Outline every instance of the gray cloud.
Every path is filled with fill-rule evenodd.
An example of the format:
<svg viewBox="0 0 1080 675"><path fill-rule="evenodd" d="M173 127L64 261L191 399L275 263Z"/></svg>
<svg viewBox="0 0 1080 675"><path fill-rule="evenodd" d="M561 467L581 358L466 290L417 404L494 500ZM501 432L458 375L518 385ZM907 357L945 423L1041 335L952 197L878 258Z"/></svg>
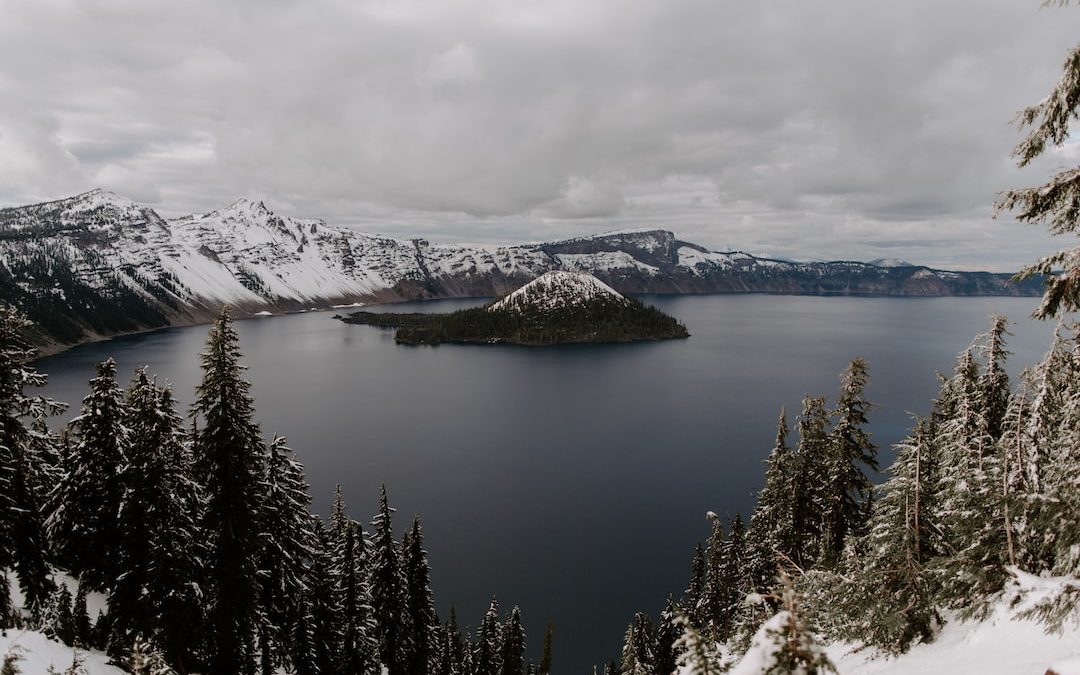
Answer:
<svg viewBox="0 0 1080 675"><path fill-rule="evenodd" d="M490 244L573 235L625 226L664 226L707 245L796 258L897 256L938 265L1008 269L1057 247L1037 229L989 218L995 193L1007 187L1039 182L1054 168L1077 160L1075 148L1057 153L1026 172L1015 170L1007 155L1020 136L1007 125L1017 109L1042 97L1057 78L1059 62L1075 40L1071 9L1039 10L1036 0L919 0L884 4L848 0L739 3L726 0L567 1L563 0L306 0L162 3L0 0L0 204L23 203L103 186L153 204L165 214L210 210L241 194L261 195L285 211L397 235Z"/></svg>

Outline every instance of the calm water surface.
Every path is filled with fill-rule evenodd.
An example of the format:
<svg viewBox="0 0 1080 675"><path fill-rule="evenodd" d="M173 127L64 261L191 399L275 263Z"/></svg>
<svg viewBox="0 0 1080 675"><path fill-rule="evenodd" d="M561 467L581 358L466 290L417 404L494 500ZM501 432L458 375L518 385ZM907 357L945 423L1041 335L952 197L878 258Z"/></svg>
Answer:
<svg viewBox="0 0 1080 675"><path fill-rule="evenodd" d="M422 513L438 605L443 617L453 603L463 624L477 626L493 593L506 611L519 604L526 618L532 656L537 657L545 621L556 622L555 671L561 675L587 675L590 666L617 656L624 628L636 610L658 611L669 594L685 587L693 543L707 535L706 510L746 516L762 479L762 461L772 443L778 409L785 405L792 420L803 394L835 395L838 374L854 355L871 362L870 398L881 405L870 421L885 464L910 423L906 410L923 414L936 390L935 370L950 371L955 354L986 328L989 313L1006 313L1013 321L1011 373L1037 360L1047 346L1053 326L1029 320L1035 299L909 299L748 296L646 297L687 324L691 339L652 344L542 348L451 346L416 348L395 346L391 331L333 321L328 312L241 321L237 325L264 435L285 434L307 469L317 507L325 513L335 483L341 483L353 517L366 523L376 508L378 484L386 482L402 531L415 511ZM38 362L50 378L47 394L74 404L84 396L94 363L113 355L125 379L142 364L173 383L178 399L190 403L207 327L172 329L85 346ZM406 305L442 311L476 303L447 301Z"/></svg>

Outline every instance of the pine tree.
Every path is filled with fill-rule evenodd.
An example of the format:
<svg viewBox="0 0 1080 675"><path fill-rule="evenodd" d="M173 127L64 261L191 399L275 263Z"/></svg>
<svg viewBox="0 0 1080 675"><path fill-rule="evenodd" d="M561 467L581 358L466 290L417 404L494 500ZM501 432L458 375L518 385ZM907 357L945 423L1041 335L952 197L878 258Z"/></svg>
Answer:
<svg viewBox="0 0 1080 675"><path fill-rule="evenodd" d="M705 550L700 541L695 544L695 548L691 563L691 572L689 584L683 595L683 602L690 610L692 618L696 623L701 623L697 611L702 602L706 573L706 563Z"/></svg>
<svg viewBox="0 0 1080 675"><path fill-rule="evenodd" d="M844 543L849 534L858 535L863 534L870 509L873 485L865 471L878 471L876 449L865 430L868 412L872 407L863 394L868 381L868 366L863 358L855 358L841 376L841 391L836 407L831 414L835 422L829 435L825 466L822 536L823 562L830 565L836 563L843 549Z"/></svg>
<svg viewBox="0 0 1080 675"><path fill-rule="evenodd" d="M797 422L799 440L795 452L794 473L786 478L793 489L793 525L787 550L781 550L800 568L809 569L819 558L823 550L823 532L825 507L829 488L826 462L829 454L828 417L823 397L804 397L802 411Z"/></svg>
<svg viewBox="0 0 1080 675"><path fill-rule="evenodd" d="M62 465L63 474L51 497L51 513L48 523L50 538L60 561L94 589L103 590L112 582L117 572L115 564L119 550L119 528L118 515L123 497L123 488L118 476L125 461L130 441L128 429L125 424L126 411L122 392L116 381L116 364L111 358L97 365L97 377L90 380L90 392L83 400L81 414L70 423L72 443Z"/></svg>
<svg viewBox="0 0 1080 675"><path fill-rule="evenodd" d="M542 656L538 668L539 675L551 675L553 648L553 643L555 628L553 622L549 620L546 625L544 634Z"/></svg>
<svg viewBox="0 0 1080 675"><path fill-rule="evenodd" d="M410 675L408 670L411 649L407 589L402 563L401 547L394 537L392 522L393 509L389 507L385 486L381 487L379 512L372 521L374 533L371 574L372 592L372 602L378 627L381 663L388 669L390 675Z"/></svg>
<svg viewBox="0 0 1080 675"><path fill-rule="evenodd" d="M149 641L141 636L136 636L127 663L129 669L133 675L177 675L175 671L169 666L162 652Z"/></svg>
<svg viewBox="0 0 1080 675"><path fill-rule="evenodd" d="M253 402L249 383L242 378L238 340L227 311L223 311L208 333L207 350L201 355L203 380L197 388L193 416L202 423L195 436L196 471L205 486L207 502L203 524L212 550L209 562L211 604L210 671L220 673L248 674L254 671L252 639L255 630L259 582L256 565L260 551L261 480L264 474L264 449L258 426L253 420Z"/></svg>
<svg viewBox="0 0 1080 675"><path fill-rule="evenodd" d="M44 496L36 491L47 482L40 472L49 468L41 463L45 458L33 449L34 436L27 428L25 419L35 420L58 414L66 407L43 397L28 396L25 390L43 387L47 378L27 364L36 356L22 335L28 324L15 310L0 308L0 569L13 569L28 606L34 606L45 602L52 588L45 556L45 537L42 520L42 504ZM0 616L10 615L10 598L6 591L0 595Z"/></svg>
<svg viewBox="0 0 1080 675"><path fill-rule="evenodd" d="M340 628L343 609L339 591L341 584L335 576L335 555L331 536L322 520L316 516L311 517L315 546L307 573L305 587L311 590L308 600L310 619L310 632L314 639L310 650L314 656L315 671L324 675L335 672L343 639Z"/></svg>
<svg viewBox="0 0 1080 675"><path fill-rule="evenodd" d="M705 572L701 597L694 612L694 616L701 630L714 639L720 639L721 625L723 618L724 603L731 590L725 586L725 580L721 575L725 543L725 531L722 523L717 515L711 512L708 515L712 523L712 527L705 554ZM640 636L637 636L640 644Z"/></svg>
<svg viewBox="0 0 1080 675"><path fill-rule="evenodd" d="M1066 56L1062 76L1052 92L1038 103L1021 111L1015 120L1021 128L1030 127L1029 133L1012 153L1020 167L1025 167L1051 147L1060 147L1069 140L1071 121L1077 117L1080 100L1080 46L1072 49ZM996 211L1013 210L1019 222L1044 223L1051 234L1060 235L1075 231L1080 223L1080 167L1061 170L1042 186L1006 191L996 203ZM1035 315L1039 319L1054 316L1060 311L1075 311L1080 308L1080 248L1071 248L1048 256L1027 267L1019 274L1018 278L1045 275L1043 300Z"/></svg>
<svg viewBox="0 0 1080 675"><path fill-rule="evenodd" d="M735 622L743 607L745 595L750 592L749 581L746 575L747 564L746 533L740 514L736 515L728 524L728 535L722 543L719 568L717 574L721 591L717 599L719 611L716 627L716 637L718 641L725 642L730 638L734 630Z"/></svg>
<svg viewBox="0 0 1080 675"><path fill-rule="evenodd" d="M619 675L648 675L651 670L651 656L647 651L648 635L642 635L636 619L629 625L625 634L623 646L621 653Z"/></svg>
<svg viewBox="0 0 1080 675"><path fill-rule="evenodd" d="M408 624L411 632L410 641L412 646L411 655L410 675L423 675L428 672L434 653L432 642L438 623L431 586L430 576L431 572L426 552L423 547L423 534L419 515L416 515L407 538L407 544L404 548L404 568L408 601Z"/></svg>
<svg viewBox="0 0 1080 675"><path fill-rule="evenodd" d="M985 367L978 381L979 394L986 424L986 432L992 439L1000 438L1010 396L1010 386L1009 379L1004 367L1004 363L1009 353L1005 348L1005 337L1009 334L1007 328L1007 320L1004 316L996 315L991 318L991 327L984 337L985 343L981 345L980 350L984 357Z"/></svg>
<svg viewBox="0 0 1080 675"><path fill-rule="evenodd" d="M65 584L58 584L57 588L50 597L44 610L41 614L38 624L38 629L47 636L70 646L74 646L75 638L75 623L72 608L73 601L71 592Z"/></svg>
<svg viewBox="0 0 1080 675"><path fill-rule="evenodd" d="M794 547L795 503L796 459L787 442L788 429L785 412L781 409L778 422L775 443L766 461L765 484L757 496L757 502L751 518L748 539L748 560L749 574L754 590L764 591L769 588L773 578L778 552L789 556Z"/></svg>
<svg viewBox="0 0 1080 675"><path fill-rule="evenodd" d="M89 649L93 646L92 633L93 629L87 606L87 592L84 585L79 584L72 609L74 625L74 635L75 641L74 646L85 649Z"/></svg>
<svg viewBox="0 0 1080 675"><path fill-rule="evenodd" d="M938 488L938 461L926 421L917 419L910 436L896 447L896 459L889 470L890 477L882 488L867 537L868 557L855 573L857 581L839 610L857 618L849 636L892 653L904 652L915 640L930 641L940 620L935 604L935 585L926 565L940 553L940 543L928 515L934 512Z"/></svg>
<svg viewBox="0 0 1080 675"><path fill-rule="evenodd" d="M167 659L182 666L190 660L200 638L196 631L201 622L202 582L205 551L197 519L203 508L198 486L191 479L191 456L184 439L183 419L176 412L170 389L156 386L145 368L136 371L124 405L121 424L127 431L125 461L118 478L121 489L120 509L117 515L116 576L110 583L108 598L111 620L110 651L118 657L129 652L136 636L145 636L162 646Z"/></svg>
<svg viewBox="0 0 1080 675"><path fill-rule="evenodd" d="M721 657L716 651L715 645L705 638L694 626L686 615L677 613L674 619L677 629L681 636L674 646L674 651L679 655L678 662L682 667L679 672L689 675L719 675L729 670ZM623 673L634 672L626 670L624 665Z"/></svg>
<svg viewBox="0 0 1080 675"><path fill-rule="evenodd" d="M494 597L491 602L481 624L476 644L473 650L474 658L473 668L470 672L474 675L501 675L502 636L501 626L499 621L498 604Z"/></svg>
<svg viewBox="0 0 1080 675"><path fill-rule="evenodd" d="M673 602L669 596L665 609L661 612L659 621L656 628L656 634L652 675L670 675L676 671L678 658L675 645L683 635L676 620L677 614Z"/></svg>
<svg viewBox="0 0 1080 675"><path fill-rule="evenodd" d="M525 643L526 637L519 608L515 606L503 626L502 634L501 667L500 671L501 675L525 675Z"/></svg>
<svg viewBox="0 0 1080 675"><path fill-rule="evenodd" d="M838 672L818 642L813 630L802 610L802 600L796 591L790 577L781 571L781 592L778 601L781 608L775 615L761 626L745 659L753 659L763 665L762 675L816 675ZM707 671L700 669L691 673L703 673Z"/></svg>
<svg viewBox="0 0 1080 675"><path fill-rule="evenodd" d="M260 603L261 607L260 652L263 656L265 675L287 662L295 650L292 641L295 627L302 617L297 616L305 590L306 567L315 547L309 512L310 499L303 466L294 458L284 438L275 436L269 447L263 484L263 526L260 568Z"/></svg>
<svg viewBox="0 0 1080 675"><path fill-rule="evenodd" d="M341 600L341 629L342 640L339 672L345 675L374 675L380 672L376 624L373 612L370 588L368 583L365 538L359 523L350 522L346 526L344 544L336 554L335 573Z"/></svg>

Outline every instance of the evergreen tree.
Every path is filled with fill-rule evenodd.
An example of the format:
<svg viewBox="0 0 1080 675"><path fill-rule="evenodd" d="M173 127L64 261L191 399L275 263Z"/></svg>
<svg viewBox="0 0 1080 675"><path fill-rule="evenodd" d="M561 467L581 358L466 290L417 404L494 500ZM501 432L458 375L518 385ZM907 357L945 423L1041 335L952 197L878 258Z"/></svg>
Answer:
<svg viewBox="0 0 1080 675"><path fill-rule="evenodd" d="M45 559L45 539L42 521L42 496L36 490L47 483L41 472L47 469L47 453L34 452L34 436L25 424L27 419L35 420L58 414L66 407L49 399L27 395L26 390L44 387L47 378L28 365L35 355L22 335L28 324L15 310L0 308L0 569L13 569L29 607L45 602L51 590L48 566ZM6 589L0 596L0 616L8 616L11 610L10 597Z"/></svg>
<svg viewBox="0 0 1080 675"><path fill-rule="evenodd" d="M1051 147L1060 147L1070 139L1070 124L1077 117L1080 104L1080 46L1074 48L1066 55L1062 76L1052 92L1038 103L1021 111L1016 120L1020 127L1030 127L1028 134L1012 153L1020 167L1025 167ZM1063 169L1042 186L1006 191L996 204L996 210L1015 210L1018 221L1045 224L1051 234L1060 235L1075 231L1080 224L1078 209L1080 202L1080 168ZM1071 248L1048 256L1027 267L1019 274L1018 278L1045 275L1045 289L1042 304L1034 314L1038 319L1054 316L1060 311L1075 311L1080 308L1080 248Z"/></svg>
<svg viewBox="0 0 1080 675"><path fill-rule="evenodd" d="M500 675L525 675L525 632L522 622L520 609L515 606L504 624L502 634L502 647L500 659L501 663Z"/></svg>
<svg viewBox="0 0 1080 675"><path fill-rule="evenodd" d="M390 675L409 675L409 662L411 650L407 589L400 547L394 536L392 522L393 509L389 507L385 486L381 487L380 508L372 523L374 534L371 572L372 600L379 636L379 651L382 664L388 669Z"/></svg>
<svg viewBox="0 0 1080 675"><path fill-rule="evenodd" d="M498 605L497 600L493 597L481 624L476 644L473 650L474 656L473 668L470 672L474 675L501 675L502 636L501 626L499 622Z"/></svg>
<svg viewBox="0 0 1080 675"><path fill-rule="evenodd" d="M676 671L678 656L675 645L682 635L676 620L676 612L673 602L670 597L665 608L661 613L656 629L656 634L652 675L670 675Z"/></svg>
<svg viewBox="0 0 1080 675"><path fill-rule="evenodd" d="M889 470L890 477L881 490L881 497L874 512L867 544L868 556L861 569L856 571L858 589L852 589L844 608L852 616L858 616L850 636L892 653L904 652L913 641L930 641L940 620L934 605L935 585L926 568L928 563L940 553L938 537L929 518L937 498L938 462L925 420L916 420L911 436L896 446L896 459Z"/></svg>
<svg viewBox="0 0 1080 675"><path fill-rule="evenodd" d="M789 556L795 545L794 533L795 523L795 482L802 478L797 476L796 459L787 442L788 429L785 412L781 409L778 422L775 443L766 461L765 484L758 494L754 511L751 517L748 541L748 554L749 572L754 590L767 590L773 578L778 552Z"/></svg>
<svg viewBox="0 0 1080 675"><path fill-rule="evenodd" d="M343 639L340 631L343 608L339 595L340 583L336 576L334 548L329 531L319 517L313 515L311 519L315 544L306 578L306 588L310 589L310 596L306 597L309 607L310 621L305 616L302 621L309 623L313 641L310 650L314 657L315 670L324 675L335 672ZM302 626L297 626L296 630L307 630ZM294 664L298 663L294 653Z"/></svg>
<svg viewBox="0 0 1080 675"><path fill-rule="evenodd" d="M723 643L731 637L736 619L741 611L746 593L750 591L749 582L746 576L747 561L746 548L746 532L740 515L736 514L728 525L728 535L722 544L718 571L717 575L721 591L718 595L717 601L719 610L716 626L716 638Z"/></svg>
<svg viewBox="0 0 1080 675"><path fill-rule="evenodd" d="M763 675L815 675L838 672L818 642L813 630L802 610L801 598L795 590L790 577L781 572L782 591L778 599L781 610L761 626L748 653L745 658L764 665ZM692 668L690 673L718 672Z"/></svg>
<svg viewBox="0 0 1080 675"><path fill-rule="evenodd" d="M72 610L73 597L70 591L66 585L61 583L51 595L38 621L38 629L47 636L70 646L75 645L75 622Z"/></svg>
<svg viewBox="0 0 1080 675"><path fill-rule="evenodd" d="M432 642L438 622L431 587L430 576L431 572L426 552L423 547L423 535L419 515L416 515L406 540L407 544L404 548L404 568L408 601L408 624L411 632L410 641L412 646L411 655L410 675L423 675L428 672L434 653Z"/></svg>
<svg viewBox="0 0 1080 675"><path fill-rule="evenodd" d="M72 609L74 625L74 630L75 646L84 649L88 649L93 646L92 633L93 628L89 615L87 603L87 593L84 585L79 584Z"/></svg>
<svg viewBox="0 0 1080 675"><path fill-rule="evenodd" d="M620 675L648 675L651 670L651 655L648 651L648 635L642 635L637 618L639 613L628 627L624 637L624 641L621 654L619 671Z"/></svg>
<svg viewBox="0 0 1080 675"><path fill-rule="evenodd" d="M711 637L719 639L725 601L731 590L725 586L725 580L721 575L725 545L725 533L723 525L718 516L710 511L708 515L712 524L712 528L706 549L704 582L701 597L694 612L694 616L701 630ZM637 636L640 644L640 636Z"/></svg>
<svg viewBox="0 0 1080 675"><path fill-rule="evenodd" d="M803 408L797 422L799 439L795 452L794 473L785 479L793 488L793 525L787 550L780 551L802 569L808 569L815 564L824 548L823 536L824 516L829 487L826 463L829 451L828 418L824 397L804 397Z"/></svg>
<svg viewBox="0 0 1080 675"><path fill-rule="evenodd" d="M700 623L697 611L702 602L706 573L706 563L705 550L700 541L695 544L695 548L691 563L691 572L689 584L683 595L683 601L689 609L693 619L696 623Z"/></svg>
<svg viewBox="0 0 1080 675"><path fill-rule="evenodd" d="M203 380L197 388L193 416L202 423L195 436L196 471L205 486L207 502L203 523L211 548L209 568L211 602L210 671L217 673L249 674L254 671L252 638L255 630L259 584L257 562L260 551L261 482L264 475L264 449L258 426L253 420L253 403L249 382L243 379L237 337L227 311L223 311L209 331L207 349L201 356Z"/></svg>
<svg viewBox="0 0 1080 675"><path fill-rule="evenodd" d="M984 357L985 367L978 383L979 394L985 419L986 433L993 439L1000 438L1010 396L1010 388L1009 379L1004 367L1005 360L1009 353L1005 348L1005 336L1009 335L1007 328L1007 321L1004 316L996 315L991 318L991 327L984 337L985 342L980 349Z"/></svg>
<svg viewBox="0 0 1080 675"><path fill-rule="evenodd" d="M538 671L539 675L551 675L554 632L555 628L553 622L549 620L546 626L543 641L543 648L541 660L538 666Z"/></svg>
<svg viewBox="0 0 1080 675"><path fill-rule="evenodd" d="M680 637L674 646L674 651L679 655L678 663L683 667L679 670L686 675L720 675L728 670L727 665L716 651L715 646L698 631L686 615L679 613L674 618ZM624 663L623 674L641 671L627 670Z"/></svg>
<svg viewBox="0 0 1080 675"><path fill-rule="evenodd" d="M466 663L468 656L471 652L471 648L463 637L459 628L456 612L452 605L449 618L444 628L446 656L444 660L443 672L449 675L468 675L472 672L467 668Z"/></svg>
<svg viewBox="0 0 1080 675"><path fill-rule="evenodd" d="M291 454L284 438L275 436L269 447L263 484L263 527L260 565L261 604L260 652L263 656L265 675L287 662L295 650L292 641L296 627L305 617L298 616L305 593L306 567L316 546L309 513L310 498L303 467Z"/></svg>
<svg viewBox="0 0 1080 675"><path fill-rule="evenodd" d="M93 588L103 591L115 577L120 535L118 517L123 496L123 488L119 477L130 443L129 431L125 423L126 412L122 392L116 381L116 364L111 358L97 365L97 377L90 380L90 393L84 398L81 413L70 425L73 440L68 454L63 461L63 474L51 498L51 513L48 523L50 538L60 561Z"/></svg>
<svg viewBox="0 0 1080 675"><path fill-rule="evenodd" d="M170 389L157 387L145 369L139 369L129 388L120 425L128 432L125 460L118 479L122 495L117 519L116 578L109 583L108 601L111 619L111 650L115 657L128 653L136 637L144 635L163 647L165 658L184 669L199 642L197 627L201 624L202 580L205 553L197 518L203 509L199 489L191 478L191 457L184 439L183 419L177 414Z"/></svg>
<svg viewBox="0 0 1080 675"><path fill-rule="evenodd" d="M339 672L345 675L374 675L380 672L377 636L377 628L373 614L370 588L368 584L365 538L359 523L350 522L346 528L344 544L337 555L335 576L340 589L339 594L342 603L341 624L342 645Z"/></svg>
<svg viewBox="0 0 1080 675"><path fill-rule="evenodd" d="M841 391L836 407L831 414L835 422L829 436L825 467L822 535L823 563L833 564L837 561L849 534L858 535L863 534L870 509L873 485L865 470L878 471L876 449L865 430L868 410L872 407L863 394L868 380L868 366L863 358L855 358L841 376Z"/></svg>

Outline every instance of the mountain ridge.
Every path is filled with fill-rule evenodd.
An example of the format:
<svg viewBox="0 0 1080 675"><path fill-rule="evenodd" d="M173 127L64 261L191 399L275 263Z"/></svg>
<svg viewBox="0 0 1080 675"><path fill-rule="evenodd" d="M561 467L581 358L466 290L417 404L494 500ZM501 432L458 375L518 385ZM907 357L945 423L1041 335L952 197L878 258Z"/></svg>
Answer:
<svg viewBox="0 0 1080 675"><path fill-rule="evenodd" d="M758 257L738 251L717 252L679 238L669 230L653 228L622 230L550 242L488 247L433 244L421 237L407 240L357 231L320 220L279 215L261 201L242 198L209 213L165 219L150 207L105 190L96 189L63 199L0 209L0 302L20 308L36 325L35 342L49 351L95 339L155 328L207 321L226 303L241 317L261 312L287 312L334 305L441 298L502 296L553 269L589 273L620 293L765 293L827 295L1039 295L1042 286L1036 281L1007 286L1008 274L935 270L924 266L884 267L853 261L800 263Z"/></svg>

